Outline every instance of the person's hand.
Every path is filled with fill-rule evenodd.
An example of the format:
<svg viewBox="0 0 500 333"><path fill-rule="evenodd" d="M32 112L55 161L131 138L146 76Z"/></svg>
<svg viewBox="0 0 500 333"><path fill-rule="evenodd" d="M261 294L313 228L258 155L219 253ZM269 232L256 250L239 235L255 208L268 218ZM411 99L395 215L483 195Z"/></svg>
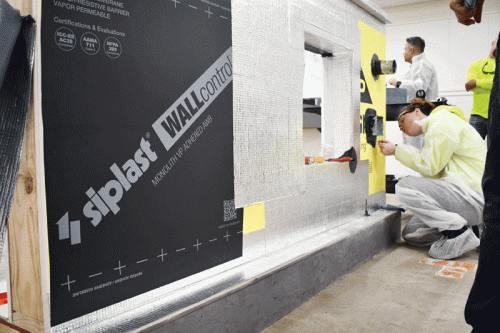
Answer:
<svg viewBox="0 0 500 333"><path fill-rule="evenodd" d="M391 78L388 82L389 84L394 86L397 87L397 80L395 78Z"/></svg>
<svg viewBox="0 0 500 333"><path fill-rule="evenodd" d="M469 91L475 88L476 88L476 80L472 79L473 80L469 80L465 85L466 92L467 91Z"/></svg>
<svg viewBox="0 0 500 333"><path fill-rule="evenodd" d="M457 18L458 22L467 26L477 23L481 22L482 13L482 9L484 1L485 0L481 0L476 7L477 8L471 9L467 8L463 3L463 0L450 0L450 7L454 12Z"/></svg>
<svg viewBox="0 0 500 333"><path fill-rule="evenodd" d="M380 147L382 153L386 156L395 155L396 145L391 142L387 140L381 140L378 142L378 146Z"/></svg>

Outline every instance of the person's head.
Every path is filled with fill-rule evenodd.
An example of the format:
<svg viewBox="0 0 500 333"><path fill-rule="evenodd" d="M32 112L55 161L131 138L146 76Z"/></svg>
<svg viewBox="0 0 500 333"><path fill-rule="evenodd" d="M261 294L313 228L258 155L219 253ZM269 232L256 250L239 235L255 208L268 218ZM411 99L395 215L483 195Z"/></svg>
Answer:
<svg viewBox="0 0 500 333"><path fill-rule="evenodd" d="M413 137L418 135L423 134L422 127L414 121L421 120L427 117L435 107L434 104L424 99L417 98L412 101L410 105L403 108L400 112L398 119L398 123L401 131L408 135Z"/></svg>
<svg viewBox="0 0 500 333"><path fill-rule="evenodd" d="M495 59L497 55L497 48L498 38L496 38L492 43L490 52L489 57L490 58Z"/></svg>
<svg viewBox="0 0 500 333"><path fill-rule="evenodd" d="M413 56L414 57L424 52L425 46L425 42L422 38L418 37L411 37L406 39L406 42L403 55L406 62L412 63Z"/></svg>

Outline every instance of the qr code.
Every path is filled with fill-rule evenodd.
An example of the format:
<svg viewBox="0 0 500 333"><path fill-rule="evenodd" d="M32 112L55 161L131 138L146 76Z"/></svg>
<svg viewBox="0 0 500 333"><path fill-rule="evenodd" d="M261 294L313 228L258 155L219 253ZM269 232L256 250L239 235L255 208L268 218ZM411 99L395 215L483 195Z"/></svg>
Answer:
<svg viewBox="0 0 500 333"><path fill-rule="evenodd" d="M234 199L232 200L228 200L224 201L224 221L230 221L237 218L236 210L235 205Z"/></svg>

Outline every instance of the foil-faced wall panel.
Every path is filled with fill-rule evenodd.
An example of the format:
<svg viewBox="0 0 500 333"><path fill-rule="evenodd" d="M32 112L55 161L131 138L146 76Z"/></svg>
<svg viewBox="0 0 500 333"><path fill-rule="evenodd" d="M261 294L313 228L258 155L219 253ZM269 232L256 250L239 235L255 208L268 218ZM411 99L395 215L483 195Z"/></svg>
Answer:
<svg viewBox="0 0 500 333"><path fill-rule="evenodd" d="M306 185L305 192L299 195L271 201L266 204L266 252L272 252L296 244L303 240L348 222L348 221L364 215L366 204L369 199L368 192L368 184L363 178L351 173L347 164L337 163L339 164L330 164L310 165L306 167ZM360 173L368 173L368 161L364 161L357 166Z"/></svg>
<svg viewBox="0 0 500 333"><path fill-rule="evenodd" d="M358 119L359 83L358 85L360 62L360 35L356 21L361 17L379 29L384 29L384 25L349 1L255 1L251 3L235 2L233 16L240 15L240 19L234 19L234 34L235 90L242 89L249 90L241 96L235 95L236 112L235 117L235 156L236 206L240 207L300 193L304 182L303 165L295 160L300 154L302 142L300 124L294 132L294 124L299 124L302 118L299 98L303 82L303 54L292 51L298 47L303 48L304 35L307 30L320 31L323 39L331 36L332 42L347 48L353 55L350 65L344 72L349 72L351 76L347 78L356 89L348 93L353 98L343 107L354 111L345 116L353 120L350 126L341 125L337 131L336 152L349 146L343 140L348 137L347 141L353 145L358 142L358 132L349 133L349 129L356 129L360 125L353 119ZM337 90L338 95L345 97L350 88L343 90ZM261 169L272 168L274 172L263 175ZM257 86L264 83L272 83L263 91ZM283 160L286 156L290 157L287 163ZM271 115L274 121L270 121L267 115ZM359 149L356 144L355 148L359 154Z"/></svg>
<svg viewBox="0 0 500 333"><path fill-rule="evenodd" d="M347 64L338 66L339 70L336 81L344 83L345 88L335 90L337 96L353 96L347 100L337 98L341 109L352 111L340 117L342 124L336 129L336 139L327 138L325 143L334 146L335 154L342 153L358 142L359 130L353 133L349 130L357 127L357 106L359 98L354 96L359 89L351 90L351 83L358 82L360 63L359 31L357 25L360 9L349 2L341 1L292 1L255 1L251 3L234 2L233 18L240 17L234 20L234 41L235 91L246 90L242 95L235 93L235 158L236 206L240 207L300 193L305 185L303 166L299 158L302 147L301 127L302 113L300 98L303 82L303 52L293 52L303 50L305 31L320 31L321 39L331 39L333 44L338 44L352 54ZM346 34L355 30L356 40L347 39ZM266 173L261 170L274 170Z"/></svg>
<svg viewBox="0 0 500 333"><path fill-rule="evenodd" d="M340 154L353 146L359 157L359 125L360 103L359 73L361 68L359 19L383 31L384 25L349 1L306 1L296 0L272 2L261 0L250 3L234 2L234 8L239 8L233 15L234 24L235 100L236 105L235 122L235 157L236 205L240 207L266 201L266 227L261 235L267 252L275 251L326 230L347 222L351 217L363 215L368 205L376 205L368 196L368 165L367 161L359 162L355 174L350 173L348 165L323 165L305 166L302 160L302 119L301 96L303 88L304 44L305 40L326 48L330 47L334 54L330 83L335 113L324 116L327 125L336 129L323 136L323 144L334 146L334 154ZM269 84L264 92L257 86L262 83ZM273 25L274 19L267 13L280 16ZM282 17L287 17L287 27L283 25ZM269 172L263 171L269 168L275 169Z"/></svg>

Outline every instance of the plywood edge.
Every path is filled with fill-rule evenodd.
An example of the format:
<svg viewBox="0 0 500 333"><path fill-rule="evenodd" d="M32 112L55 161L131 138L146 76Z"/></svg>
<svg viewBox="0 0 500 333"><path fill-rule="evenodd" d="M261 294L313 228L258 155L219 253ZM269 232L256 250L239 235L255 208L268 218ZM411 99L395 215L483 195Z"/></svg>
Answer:
<svg viewBox="0 0 500 333"><path fill-rule="evenodd" d="M48 227L46 204L45 185L44 150L42 113L42 90L41 75L42 71L41 64L41 27L42 9L41 0L33 0L32 8L34 17L37 23L35 60L33 84L34 110L35 149L37 153L35 161L37 172L36 184L38 189L38 200L37 204L39 235L40 261L41 275L41 283L43 315L43 321L46 332L50 332L51 323L50 318L50 270L49 266Z"/></svg>
<svg viewBox="0 0 500 333"><path fill-rule="evenodd" d="M9 236L10 279L11 287L12 310L39 320L43 320L40 266L40 255L37 206L37 195L35 157L36 153L35 148L34 122L33 115L33 104L31 104L21 158L21 163L16 186L12 208L8 224Z"/></svg>
<svg viewBox="0 0 500 333"><path fill-rule="evenodd" d="M16 312L14 312L13 315L12 321L13 325L18 327L24 330L20 332L40 333L44 333L44 327L43 322L34 318L32 318Z"/></svg>
<svg viewBox="0 0 500 333"><path fill-rule="evenodd" d="M0 333L27 333L25 332L29 333L29 332L13 324L6 321L7 320L0 319Z"/></svg>

